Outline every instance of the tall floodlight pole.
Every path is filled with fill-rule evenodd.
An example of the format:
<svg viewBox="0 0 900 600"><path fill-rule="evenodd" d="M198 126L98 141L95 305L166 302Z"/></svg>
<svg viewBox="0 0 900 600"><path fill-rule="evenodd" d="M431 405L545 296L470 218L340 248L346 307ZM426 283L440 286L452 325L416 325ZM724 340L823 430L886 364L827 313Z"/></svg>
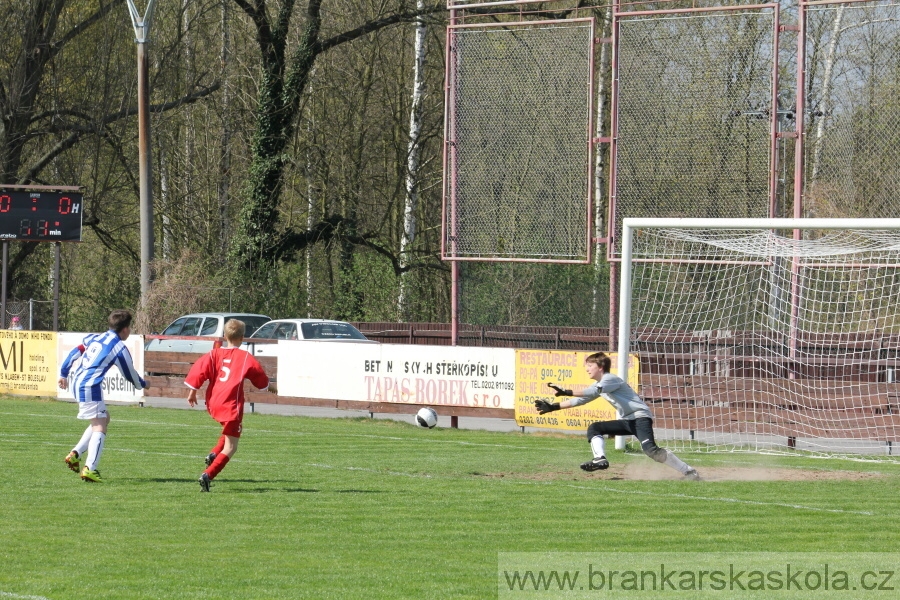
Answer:
<svg viewBox="0 0 900 600"><path fill-rule="evenodd" d="M152 188L152 170L150 137L149 90L149 72L146 48L151 24L154 5L156 0L148 0L143 18L138 12L132 0L127 0L129 12L136 38L137 50L138 84L139 159L140 216L141 276L141 306L147 301L151 280L150 264L154 257L153 197Z"/></svg>

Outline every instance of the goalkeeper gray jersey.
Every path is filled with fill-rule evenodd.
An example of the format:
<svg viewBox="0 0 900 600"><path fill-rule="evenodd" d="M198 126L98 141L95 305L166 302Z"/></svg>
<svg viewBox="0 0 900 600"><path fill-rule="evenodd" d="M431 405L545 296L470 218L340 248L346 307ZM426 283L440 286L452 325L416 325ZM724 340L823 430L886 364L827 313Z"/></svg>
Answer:
<svg viewBox="0 0 900 600"><path fill-rule="evenodd" d="M599 381L586 388L576 397L571 401L573 406L577 406L588 403L602 395L605 399L617 409L620 419L633 420L639 418L653 418L649 408L637 393L631 388L629 384L619 377L606 372Z"/></svg>

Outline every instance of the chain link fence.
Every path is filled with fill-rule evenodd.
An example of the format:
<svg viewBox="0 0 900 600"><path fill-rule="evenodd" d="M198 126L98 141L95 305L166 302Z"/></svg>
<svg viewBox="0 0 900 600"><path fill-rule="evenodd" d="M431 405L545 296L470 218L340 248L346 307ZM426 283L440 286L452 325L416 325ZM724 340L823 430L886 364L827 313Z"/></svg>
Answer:
<svg viewBox="0 0 900 600"><path fill-rule="evenodd" d="M444 257L474 259L506 259L586 262L589 248L588 220L590 195L593 21L586 19L561 22L511 23L488 26L449 27L448 157L445 175L446 195Z"/></svg>
<svg viewBox="0 0 900 600"><path fill-rule="evenodd" d="M6 301L5 328L10 329L20 329L53 331L53 301L48 301L31 299L27 300L13 300Z"/></svg>
<svg viewBox="0 0 900 600"><path fill-rule="evenodd" d="M806 63L807 90L804 213L805 217L853 217L884 218L897 217L897 199L900 195L900 77L900 5L890 2L863 2L850 4L812 5L807 8Z"/></svg>
<svg viewBox="0 0 900 600"><path fill-rule="evenodd" d="M765 217L769 215L772 111L776 11L770 7L727 11L623 16L619 18L616 169L614 239L621 240L621 220L626 217ZM618 246L611 251L616 255L621 251Z"/></svg>
<svg viewBox="0 0 900 600"><path fill-rule="evenodd" d="M609 220L603 227L613 265L618 258L622 218L631 217L783 217L798 213L805 217L895 217L900 188L900 6L899 0L798 3L762 6L742 0L728 3L695 2L690 9L649 2L616 5L612 31L593 40L595 60L589 60L589 27L580 21L541 23L539 14L503 15L504 5L465 12L465 25L449 27L446 198L444 258L462 258L459 289L460 321L474 324L608 326L610 292L605 263L584 268L487 265L492 260L541 260L582 257L582 246L557 247L556 239L584 240L582 225L586 207L567 198L588 198L587 182L592 174L585 136L591 108L611 107L595 119L610 126L596 131L597 152L610 149L611 170L598 175L603 189L610 189ZM571 12L575 16L594 15L599 26L606 14L601 6L590 12ZM611 50L612 61L601 60L603 46ZM802 195L794 188L798 175L803 177ZM597 97L587 102L587 90L597 90ZM502 22L532 18L533 24ZM456 0L451 5L463 8L470 2Z"/></svg>

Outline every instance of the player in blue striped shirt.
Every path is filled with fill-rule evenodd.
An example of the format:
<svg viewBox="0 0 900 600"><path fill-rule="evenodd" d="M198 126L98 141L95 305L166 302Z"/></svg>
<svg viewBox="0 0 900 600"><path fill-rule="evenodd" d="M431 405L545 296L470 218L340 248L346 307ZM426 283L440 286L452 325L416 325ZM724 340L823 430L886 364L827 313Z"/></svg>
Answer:
<svg viewBox="0 0 900 600"><path fill-rule="evenodd" d="M132 314L126 310L116 310L109 315L110 330L100 334L91 334L85 337L80 345L73 349L63 362L60 373L59 388L68 389L70 372L72 376L72 390L79 407L77 418L90 421L80 440L64 460L70 469L78 474L80 465L80 458L86 450L89 456L81 473L82 480L90 482L102 482L98 467L110 418L103 398L102 385L105 374L111 367L116 366L125 378L138 389L146 389L148 385L135 369L130 353L124 343L131 333Z"/></svg>

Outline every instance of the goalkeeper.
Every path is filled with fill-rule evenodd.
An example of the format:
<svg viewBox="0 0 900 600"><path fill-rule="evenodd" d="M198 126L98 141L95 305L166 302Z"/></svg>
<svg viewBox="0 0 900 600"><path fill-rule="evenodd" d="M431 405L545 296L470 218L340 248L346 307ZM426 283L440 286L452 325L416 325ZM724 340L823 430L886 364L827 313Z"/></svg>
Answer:
<svg viewBox="0 0 900 600"><path fill-rule="evenodd" d="M581 469L589 472L608 468L609 463L605 455L604 436L629 435L636 436L644 453L655 461L665 464L680 472L686 479L700 480L697 471L682 461L671 452L657 446L654 439L652 416L648 406L632 388L621 378L610 373L611 361L606 354L600 352L589 355L585 360L585 366L588 376L596 382L582 391L580 395L557 403L551 403L544 400L534 401L539 414L580 406L602 396L617 409L620 418L616 420L595 422L587 428L587 437L595 458L582 464ZM561 388L553 384L547 384L556 391L555 396L573 396L572 391Z"/></svg>

